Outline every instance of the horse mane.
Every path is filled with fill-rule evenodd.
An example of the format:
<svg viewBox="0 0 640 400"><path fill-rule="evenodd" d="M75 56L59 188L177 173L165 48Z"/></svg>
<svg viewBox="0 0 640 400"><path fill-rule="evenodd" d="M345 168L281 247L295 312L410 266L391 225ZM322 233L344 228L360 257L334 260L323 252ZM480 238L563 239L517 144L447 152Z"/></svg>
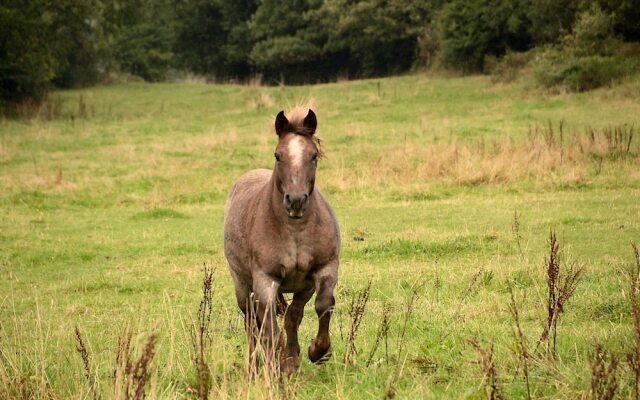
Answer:
<svg viewBox="0 0 640 400"><path fill-rule="evenodd" d="M305 136L311 136L314 132L308 132L306 128L303 125L304 120L307 115L309 110L316 112L317 108L316 103L314 99L311 99L304 103L300 102L287 112L286 115L290 125L291 131L297 134Z"/></svg>
<svg viewBox="0 0 640 400"><path fill-rule="evenodd" d="M307 115L309 110L316 112L316 101L312 99L304 104L298 104L291 109L286 114L287 119L289 122L290 128L292 132L298 135L309 137L312 139L318 149L318 158L321 159L324 155L322 144L322 140L313 132L309 132L307 128L305 128L303 124L304 120Z"/></svg>

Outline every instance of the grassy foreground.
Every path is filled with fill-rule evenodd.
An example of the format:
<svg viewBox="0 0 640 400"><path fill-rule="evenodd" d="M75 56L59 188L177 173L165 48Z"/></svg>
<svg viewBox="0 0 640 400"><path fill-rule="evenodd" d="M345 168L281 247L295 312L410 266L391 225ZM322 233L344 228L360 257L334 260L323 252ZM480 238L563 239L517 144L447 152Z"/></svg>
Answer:
<svg viewBox="0 0 640 400"><path fill-rule="evenodd" d="M28 121L0 120L0 398L93 398L92 389L104 398L126 397L113 388L119 338L130 327L135 360L150 334L157 335L146 391L150 398L197 398L197 383L191 334L200 301L204 262L214 268L211 338L205 357L211 372L211 398L484 398L487 385L510 399L527 397L523 368L526 359L532 397L573 399L590 396L594 344L599 343L620 361L616 373L620 398L632 397L635 378L626 358L634 345L629 272L635 264L630 242L640 242L640 138L631 135L630 125L640 126L640 80L585 94L549 95L532 90L526 83L495 85L483 77L445 79L415 76L300 87L265 88L258 85L138 84L59 92L41 118ZM246 342L222 251L223 208L226 194L235 178L250 168L271 167L276 137L270 124L277 111L311 98L317 102L319 129L328 156L319 164L318 183L336 210L342 228L343 248L336 310L332 324L333 358L322 366L311 365L305 356L300 373L280 386L261 378L248 385L245 372ZM548 240L551 229L559 235L562 275L572 266L584 265L584 273L557 324L557 357L547 354L547 343L537 344L547 319L547 274ZM371 288L355 343L358 352L353 363L344 363L351 322L350 304L371 280ZM315 331L317 319L310 303L300 333L303 354ZM519 341L509 307L512 285L524 339ZM85 372L73 329L79 327L89 358L89 373ZM493 388L485 374L492 361L499 378ZM384 315L390 316L388 334L377 337Z"/></svg>

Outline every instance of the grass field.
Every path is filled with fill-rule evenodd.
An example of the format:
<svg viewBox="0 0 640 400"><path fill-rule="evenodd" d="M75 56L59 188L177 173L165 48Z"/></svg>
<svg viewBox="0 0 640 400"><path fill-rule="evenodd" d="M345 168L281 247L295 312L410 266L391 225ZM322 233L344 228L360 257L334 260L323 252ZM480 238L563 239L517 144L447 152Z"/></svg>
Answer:
<svg viewBox="0 0 640 400"><path fill-rule="evenodd" d="M532 397L572 399L591 396L592 362L596 342L619 359L617 396L630 399L636 380L626 358L634 345L629 273L635 264L630 242L640 242L640 137L631 136L631 126L640 126L640 79L585 94L546 94L523 82L498 86L485 77L445 78L413 75L394 78L297 87L263 87L259 85L136 84L57 92L39 119L0 120L0 398L93 398L90 381L102 398L115 398L114 375L119 338L129 326L138 350L150 334L158 335L146 390L150 398L197 398L191 331L202 294L203 263L214 267L212 339L205 356L212 372L210 398L485 398L481 357L474 340L486 351L493 345L493 363L500 377L495 387L507 398L526 398L521 343L525 341ZM319 165L318 184L334 206L342 229L343 245L336 311L332 322L333 358L319 367L304 357L300 373L280 385L268 386L263 378L247 385L246 341L222 250L223 206L233 180L250 168L271 167L276 137L270 126L277 111L314 98L326 155ZM573 264L586 270L559 318L555 359L538 340L547 321L547 276L548 240L552 229L559 236L562 274ZM359 351L353 364L343 362L351 323L350 302L371 280L371 289L355 344ZM318 325L313 307L308 305L300 333L303 354ZM525 340L518 340L509 310L511 283ZM89 356L89 380L76 347L75 326L82 334ZM389 314L389 331L370 358L384 314Z"/></svg>

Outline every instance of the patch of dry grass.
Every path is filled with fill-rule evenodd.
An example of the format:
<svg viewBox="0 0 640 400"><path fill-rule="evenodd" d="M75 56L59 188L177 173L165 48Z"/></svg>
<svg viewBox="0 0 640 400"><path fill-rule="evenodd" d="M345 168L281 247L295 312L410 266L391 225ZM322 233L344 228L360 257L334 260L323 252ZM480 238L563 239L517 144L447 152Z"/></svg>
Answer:
<svg viewBox="0 0 640 400"><path fill-rule="evenodd" d="M435 136L427 143L411 139L391 146L376 157L359 157L360 168L353 170L341 163L328 172L331 176L328 181L340 189L394 184L400 186L407 183L418 182L442 183L451 185L510 184L522 180L530 180L544 184L554 183L575 184L599 175L624 170L631 172L640 168L640 154L631 127L620 126L613 128L588 128L585 132L559 136L549 129L533 130L526 140L506 139L475 140L441 139ZM369 147L361 152L372 154L376 150Z"/></svg>

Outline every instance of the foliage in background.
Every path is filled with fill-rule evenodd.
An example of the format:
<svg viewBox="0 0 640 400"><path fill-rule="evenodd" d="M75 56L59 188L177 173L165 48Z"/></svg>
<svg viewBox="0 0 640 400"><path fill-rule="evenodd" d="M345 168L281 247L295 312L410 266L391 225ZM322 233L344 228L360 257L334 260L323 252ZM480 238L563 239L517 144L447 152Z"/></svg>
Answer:
<svg viewBox="0 0 640 400"><path fill-rule="evenodd" d="M471 2L462 0L451 0L443 7L439 22L439 29L441 33L442 58L445 65L460 70L469 72L476 71L482 71L484 66L484 59L486 55L502 56L509 49L520 51L530 48L532 43L526 13L525 0L503 0L499 1L483 0L475 0Z"/></svg>
<svg viewBox="0 0 640 400"><path fill-rule="evenodd" d="M322 42L315 37L314 31L318 32L317 23L307 16L309 11L318 8L320 1L308 0L262 0L249 22L250 31L254 42L249 57L250 63L260 71L270 76L285 76L292 79L303 80L310 80L317 70L313 64L322 57Z"/></svg>
<svg viewBox="0 0 640 400"><path fill-rule="evenodd" d="M165 0L156 1L148 0L139 1L111 2L110 6L114 12L105 13L105 18L112 18L110 26L113 40L112 49L114 62L121 71L141 77L147 81L159 81L164 80L169 69L173 64L173 48L175 27L173 2Z"/></svg>
<svg viewBox="0 0 640 400"><path fill-rule="evenodd" d="M80 0L78 1L68 1L52 2L50 13L57 19L54 38L49 38L44 46L58 46L59 65L55 72L54 84L59 87L85 86L94 82L99 78L100 50L100 24L93 9L102 5L98 0Z"/></svg>
<svg viewBox="0 0 640 400"><path fill-rule="evenodd" d="M384 75L409 69L416 58L417 42L430 22L434 11L439 5L439 1L425 2L410 0L399 0L395 1L373 0L354 2L343 0L327 0L317 12L312 14L326 30L327 34L326 42L324 46L325 52L347 55L342 73L352 76L371 76Z"/></svg>
<svg viewBox="0 0 640 400"><path fill-rule="evenodd" d="M589 90L598 87L608 85L619 80L623 77L638 70L640 66L640 49L637 43L625 43L614 35L614 17L602 10L597 4L579 14L571 33L563 37L560 43L546 48L536 59L534 65L535 75L539 83L546 87L563 86L570 90L579 91Z"/></svg>
<svg viewBox="0 0 640 400"><path fill-rule="evenodd" d="M607 84L637 70L637 46L631 44L640 40L640 8L635 0L568 0L564 2L519 0L363 0L359 1L343 0L181 0L177 2L145 0L29 0L23 1L7 0L0 7L0 100L8 104L41 97L52 87L77 87L115 80L119 75L139 77L147 81L162 81L190 72L211 80L242 81L261 75L265 82L308 83L343 78L364 78L401 73L410 69L436 66L468 73L493 72L512 80L530 56L519 57L517 53L535 49L538 81L547 86L561 85L573 90L585 90Z"/></svg>
<svg viewBox="0 0 640 400"><path fill-rule="evenodd" d="M85 1L74 2L65 0L58 2L51 2L40 0L17 1L10 0L0 5L0 101L8 101L15 102L30 98L38 99L45 94L51 80L56 78L60 84L64 85L69 81L71 74L83 75L91 64L87 59L92 52L90 41L92 30L87 19L90 3Z"/></svg>
<svg viewBox="0 0 640 400"><path fill-rule="evenodd" d="M529 29L530 33L535 44L539 45L558 42L562 37L571 31L576 15L580 9L583 0L566 0L562 1L550 0L539 0L529 2L527 15L530 24Z"/></svg>
<svg viewBox="0 0 640 400"><path fill-rule="evenodd" d="M250 72L249 59L252 43L249 27L249 19L256 9L257 4L255 0L229 1L194 0L179 2L177 8L176 41L174 46L176 55L176 66L203 75L234 78L248 76Z"/></svg>

